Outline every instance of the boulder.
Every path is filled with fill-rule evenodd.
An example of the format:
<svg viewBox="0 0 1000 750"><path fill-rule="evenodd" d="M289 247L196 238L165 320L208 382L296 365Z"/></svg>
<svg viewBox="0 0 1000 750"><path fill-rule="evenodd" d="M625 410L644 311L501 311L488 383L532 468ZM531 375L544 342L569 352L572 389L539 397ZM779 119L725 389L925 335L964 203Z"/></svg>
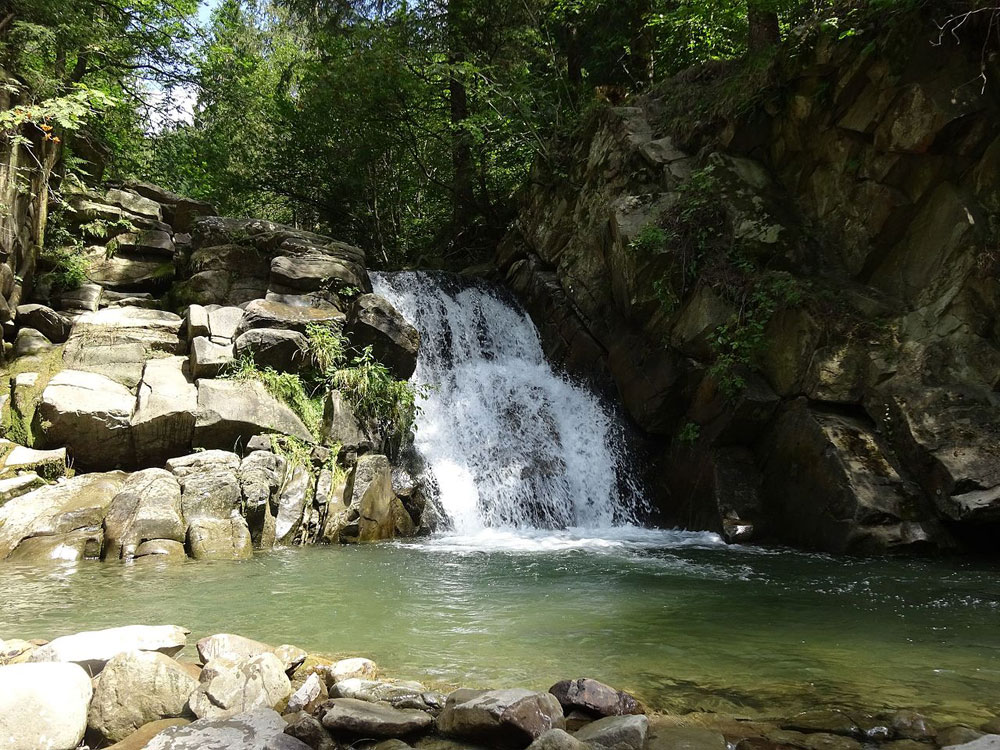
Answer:
<svg viewBox="0 0 1000 750"><path fill-rule="evenodd" d="M339 683L345 680L359 679L364 680L374 680L378 677L379 671L377 664L370 659L359 657L338 660L328 670L330 677L334 683ZM344 697L357 697L344 695Z"/></svg>
<svg viewBox="0 0 1000 750"><path fill-rule="evenodd" d="M129 651L156 651L171 657L183 649L187 641L188 630L172 625L153 626L141 625L132 625L96 631L88 631L57 638L33 651L30 662L72 662L80 665L93 674L97 674L116 655Z"/></svg>
<svg viewBox="0 0 1000 750"><path fill-rule="evenodd" d="M325 682L317 673L313 673L306 680L289 698L286 708L286 712L291 713L302 711L311 711L321 702L327 698L327 688Z"/></svg>
<svg viewBox="0 0 1000 750"><path fill-rule="evenodd" d="M0 509L0 560L7 558L24 539L35 536L62 534L82 529L100 528L107 510L126 477L119 471L105 474L77 475L63 482L42 487L6 502Z"/></svg>
<svg viewBox="0 0 1000 750"><path fill-rule="evenodd" d="M136 400L127 388L102 375L74 370L63 370L51 379L45 388L35 414L36 434L42 435L46 444L66 445L79 468L92 471L113 468L127 467L133 464L130 424Z"/></svg>
<svg viewBox="0 0 1000 750"><path fill-rule="evenodd" d="M283 481L286 468L285 459L269 451L255 450L243 459L239 471L239 481L243 497L244 513L249 525L254 546L267 549L274 545L276 532L277 492Z"/></svg>
<svg viewBox="0 0 1000 750"><path fill-rule="evenodd" d="M239 359L248 358L261 368L270 368L280 372L294 372L302 369L311 363L308 340L305 335L296 331L260 328L250 330L240 335L235 341L235 356Z"/></svg>
<svg viewBox="0 0 1000 750"><path fill-rule="evenodd" d="M79 339L87 347L118 345L125 343L135 343L142 346L148 357L154 353L183 354L185 349L181 336L183 321L178 315L168 312L137 307L104 308L106 309L82 315L75 321L70 340Z"/></svg>
<svg viewBox="0 0 1000 750"><path fill-rule="evenodd" d="M345 502L349 498L347 510L337 514L342 518L339 536L344 541L371 542L403 536L411 536L415 530L413 523L401 502L392 491L391 467L385 455L369 454L360 457L348 479L345 491Z"/></svg>
<svg viewBox="0 0 1000 750"><path fill-rule="evenodd" d="M396 378L406 381L415 370L420 343L419 334L386 299L373 294L365 294L356 298L348 312L345 330L353 346L359 349L370 346L375 357L387 366Z"/></svg>
<svg viewBox="0 0 1000 750"><path fill-rule="evenodd" d="M290 545L294 543L302 523L303 515L313 482L313 477L307 468L302 465L296 465L291 468L286 477L278 497L275 524L275 544Z"/></svg>
<svg viewBox="0 0 1000 750"><path fill-rule="evenodd" d="M538 693L522 689L509 689L496 691L475 692L466 700L458 701L468 696L462 695L453 703L451 695L445 709L438 718L438 729L446 735L466 739L483 741L492 744L524 747L552 728L564 729L565 722L561 706L555 697L547 693Z"/></svg>
<svg viewBox="0 0 1000 750"><path fill-rule="evenodd" d="M66 341L70 333L72 322L68 317L57 312L46 306L38 304L19 305L16 309L18 325L36 330L53 343L62 343Z"/></svg>
<svg viewBox="0 0 1000 750"><path fill-rule="evenodd" d="M45 481L35 472L21 474L5 479L0 479L0 506L13 499L33 490L45 485Z"/></svg>
<svg viewBox="0 0 1000 750"><path fill-rule="evenodd" d="M401 737L426 729L432 725L434 720L430 715L422 711L413 709L398 709L383 705L347 698L339 698L325 702L318 710L322 715L322 724L333 732L346 732L363 736L390 737Z"/></svg>
<svg viewBox="0 0 1000 750"><path fill-rule="evenodd" d="M248 559L253 556L253 548L249 530L245 519L237 514L227 519L211 518L206 517L193 519L189 525L187 533L187 546L190 556L197 560L231 560Z"/></svg>
<svg viewBox="0 0 1000 750"><path fill-rule="evenodd" d="M161 465L170 458L188 453L191 448L197 407L197 389L186 373L187 360L183 356L148 360L145 365L137 396L137 406L132 418L132 438L136 466Z"/></svg>
<svg viewBox="0 0 1000 750"><path fill-rule="evenodd" d="M182 513L180 484L171 473L162 469L148 469L129 475L112 502L104 520L105 538L104 557L112 559L131 559L141 543L151 540L171 540L183 543L186 532L186 524Z"/></svg>
<svg viewBox="0 0 1000 750"><path fill-rule="evenodd" d="M275 649L270 645L238 635L222 633L200 639L196 645L201 663L206 664L210 661L219 657L233 661L246 660L267 653L274 653Z"/></svg>
<svg viewBox="0 0 1000 750"><path fill-rule="evenodd" d="M103 376L124 386L132 392L137 387L141 379L145 363L150 357L142 344L134 342L124 342L118 343L106 341L104 345L88 345L86 339L72 336L64 349L63 363L69 369L94 373Z"/></svg>
<svg viewBox="0 0 1000 750"><path fill-rule="evenodd" d="M625 715L644 713L637 700L629 694L592 679L582 678L581 679L561 681L550 688L549 692L556 697L565 712L580 709L599 716Z"/></svg>
<svg viewBox="0 0 1000 750"><path fill-rule="evenodd" d="M347 288L366 290L370 288L370 283L363 267L343 259L318 253L307 253L294 257L278 256L273 259L270 266L270 279L272 287L282 287L300 292L314 292L329 289L339 290Z"/></svg>
<svg viewBox="0 0 1000 750"><path fill-rule="evenodd" d="M119 250L131 253L137 253L158 259L162 263L171 259L175 251L175 245L170 233L159 229L146 229L135 232L131 232L120 235L116 238Z"/></svg>
<svg viewBox="0 0 1000 750"><path fill-rule="evenodd" d="M527 750L590 750L590 746L578 740L562 729L551 729L541 735L533 741Z"/></svg>
<svg viewBox="0 0 1000 750"><path fill-rule="evenodd" d="M574 736L579 741L593 745L620 750L643 750L648 730L648 719L642 715L632 716L611 716L597 720L577 731Z"/></svg>
<svg viewBox="0 0 1000 750"><path fill-rule="evenodd" d="M237 330L244 316L244 308L233 306L213 308L208 313L210 337L217 343L223 343L219 340L234 341L237 336Z"/></svg>
<svg viewBox="0 0 1000 750"><path fill-rule="evenodd" d="M87 727L87 713L93 690L89 675L77 664L30 664L0 665L0 744L7 750L71 750L81 743Z"/></svg>
<svg viewBox="0 0 1000 750"><path fill-rule="evenodd" d="M237 337L248 331L261 328L268 329L291 330L305 335L310 324L342 326L344 315L334 308L315 308L296 306L259 299L247 304L243 318L236 332Z"/></svg>
<svg viewBox="0 0 1000 750"><path fill-rule="evenodd" d="M185 716L188 700L199 684L183 667L162 653L141 651L127 651L111 659L94 682L94 693L88 716L88 725L109 741L116 742L124 739L149 722Z"/></svg>
<svg viewBox="0 0 1000 750"><path fill-rule="evenodd" d="M408 681L384 682L355 678L350 678L335 682L331 692L332 697L350 698L375 703L387 703L396 708L412 708L437 714L445 705L446 700L443 695L429 691L421 683ZM326 677L331 678L328 671Z"/></svg>
<svg viewBox="0 0 1000 750"><path fill-rule="evenodd" d="M271 396L262 383L254 381L237 381L200 379L198 383L198 397L199 413L195 425L194 444L199 447L229 449L245 445L254 434L281 433L311 442L312 436L308 429L291 409Z"/></svg>
<svg viewBox="0 0 1000 750"><path fill-rule="evenodd" d="M120 252L110 257L104 248L94 246L86 255L87 265L86 276L90 281L108 289L118 292L134 292L138 293L160 291L169 286L175 276L175 267L171 261L152 255Z"/></svg>
<svg viewBox="0 0 1000 750"><path fill-rule="evenodd" d="M948 747L948 750L957 750L959 747L962 750L1000 750L1000 734L986 734L979 738L963 744Z"/></svg>
<svg viewBox="0 0 1000 750"><path fill-rule="evenodd" d="M313 750L338 750L339 746L333 739L320 721L308 713L304 712L299 712L284 716L288 721L285 733L299 740Z"/></svg>
<svg viewBox="0 0 1000 750"><path fill-rule="evenodd" d="M238 470L241 464L240 458L234 453L222 450L205 450L170 459L166 463L166 469L180 480L196 475L215 472L234 472Z"/></svg>
<svg viewBox="0 0 1000 750"><path fill-rule="evenodd" d="M22 474L26 472L32 472L48 480L55 480L64 476L67 471L67 455L65 447L51 450L38 450L16 445L0 461L0 475L5 476ZM12 444L5 440L0 439L0 447L6 448Z"/></svg>
<svg viewBox="0 0 1000 750"><path fill-rule="evenodd" d="M343 397L339 391L334 390L328 392L324 400L324 407L322 429L322 438L324 443L328 445L340 444L342 450L351 451L371 450L374 446L372 441L364 432L351 406Z"/></svg>
<svg viewBox="0 0 1000 750"><path fill-rule="evenodd" d="M156 539L142 542L135 550L135 559L147 557L159 559L180 560L186 559L187 555L183 543L175 540Z"/></svg>
<svg viewBox="0 0 1000 750"><path fill-rule="evenodd" d="M50 351L53 347L52 342L39 331L28 327L19 330L15 339L12 354L13 358L25 357L38 355Z"/></svg>
<svg viewBox="0 0 1000 750"><path fill-rule="evenodd" d="M125 739L106 748L106 750L144 750L152 739L168 728L185 726L191 723L190 719L182 718L175 719L164 719L148 723Z"/></svg>
<svg viewBox="0 0 1000 750"><path fill-rule="evenodd" d="M291 684L279 659L272 653L264 653L248 659L234 660L219 657L208 662L201 674L200 685L190 698L190 708L198 718L223 719L257 708L272 708L288 697L291 692Z"/></svg>
<svg viewBox="0 0 1000 750"><path fill-rule="evenodd" d="M20 543L7 559L10 563L21 563L42 564L53 561L73 562L85 559L96 559L100 558L103 542L103 534L99 527L63 533L26 538Z"/></svg>
<svg viewBox="0 0 1000 750"><path fill-rule="evenodd" d="M75 289L63 292L57 296L57 305L59 309L72 315L91 312L96 312L99 308L104 288L94 283L84 283Z"/></svg>
<svg viewBox="0 0 1000 750"><path fill-rule="evenodd" d="M106 192L104 199L109 204L120 207L133 214L158 220L162 218L161 208L158 202L142 196L132 191L113 188Z"/></svg>
<svg viewBox="0 0 1000 750"><path fill-rule="evenodd" d="M168 728L156 736L146 745L145 750L308 750L309 746L283 733L287 725L278 713L267 708L256 709L222 718L205 718L184 726Z"/></svg>
<svg viewBox="0 0 1000 750"><path fill-rule="evenodd" d="M209 324L208 309L204 306L197 304L192 304L188 306L186 315L187 333L187 338L193 343L197 337L210 337L211 335Z"/></svg>

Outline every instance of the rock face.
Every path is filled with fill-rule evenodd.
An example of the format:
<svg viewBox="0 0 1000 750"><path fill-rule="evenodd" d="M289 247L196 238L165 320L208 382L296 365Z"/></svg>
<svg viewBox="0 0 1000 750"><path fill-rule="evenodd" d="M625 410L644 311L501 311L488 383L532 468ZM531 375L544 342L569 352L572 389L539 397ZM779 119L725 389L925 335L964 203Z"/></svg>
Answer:
<svg viewBox="0 0 1000 750"><path fill-rule="evenodd" d="M87 728L87 711L93 692L88 674L77 664L14 664L0 667L0 744L10 750L71 750L79 745Z"/></svg>
<svg viewBox="0 0 1000 750"><path fill-rule="evenodd" d="M520 689L483 692L460 702L453 703L451 697L437 722L439 731L447 735L470 740L478 740L516 747L525 747L535 739L551 729L563 729L565 725L562 709L555 697L546 693L537 693Z"/></svg>
<svg viewBox="0 0 1000 750"><path fill-rule="evenodd" d="M88 725L111 742L121 741L149 722L185 716L189 697L198 688L198 682L182 667L164 654L144 651L128 651L112 658L95 681L93 697L88 716Z"/></svg>
<svg viewBox="0 0 1000 750"><path fill-rule="evenodd" d="M538 165L512 231L499 248L495 264L537 321L550 358L620 399L658 459L648 470L668 520L831 551L877 552L951 548L957 542L980 547L991 543L1000 514L1000 443L996 441L1000 287L993 258L1000 138L986 125L1000 117L995 101L967 92L963 83L979 69L976 58L951 40L926 55L911 51L871 53L865 42L820 34L805 53L775 71L783 103L693 126L674 93L687 82L665 82L659 92L628 107L605 107L592 115L566 154L572 173L565 179ZM727 262L682 222L694 194L704 197L697 227L715 226L744 261L733 277L717 273ZM756 500L733 496L727 476L735 450ZM753 329L762 334L750 357L735 353ZM742 298L730 282L743 273L752 294ZM833 91L830 103L816 104L816 91ZM742 304L755 296L774 304ZM794 459L796 471L779 468Z"/></svg>

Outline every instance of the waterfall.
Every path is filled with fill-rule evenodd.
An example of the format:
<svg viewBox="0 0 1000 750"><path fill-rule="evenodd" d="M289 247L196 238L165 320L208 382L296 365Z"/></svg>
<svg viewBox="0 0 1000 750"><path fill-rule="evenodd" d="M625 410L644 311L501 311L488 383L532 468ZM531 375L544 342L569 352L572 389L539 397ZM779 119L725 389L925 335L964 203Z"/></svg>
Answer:
<svg viewBox="0 0 1000 750"><path fill-rule="evenodd" d="M602 529L636 522L639 509L630 476L622 426L611 409L593 393L554 371L544 357L538 333L528 315L502 287L445 273L401 272L372 274L375 291L389 300L421 334L421 348L412 383L429 387L416 421L415 446L438 488L438 501L460 534L472 534L489 528L556 529L571 527Z"/></svg>

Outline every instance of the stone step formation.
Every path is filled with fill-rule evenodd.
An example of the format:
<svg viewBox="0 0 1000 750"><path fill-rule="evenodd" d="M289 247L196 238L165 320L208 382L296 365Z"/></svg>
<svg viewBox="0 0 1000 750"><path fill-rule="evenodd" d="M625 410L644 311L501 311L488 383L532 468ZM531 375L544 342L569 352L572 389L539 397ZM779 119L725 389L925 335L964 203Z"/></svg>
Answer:
<svg viewBox="0 0 1000 750"><path fill-rule="evenodd" d="M85 249L86 282L62 291L41 275L32 303L19 305L4 331L10 391L1 397L6 438L0 445L0 559L129 559L146 556L238 559L274 545L371 541L426 532L441 514L425 514L426 493L397 457L403 453L361 421L338 391L327 393L321 425L311 425L258 381L225 377L240 360L279 373L296 373L312 365L307 333L311 325L329 326L359 350L367 346L398 380L410 377L415 366L420 336L387 301L372 294L363 250L316 234L265 221L219 217L207 203L190 200L145 183L131 183L99 195L78 186L69 201L69 215L80 236L91 239L87 227L102 221L104 245ZM294 455L281 447L285 435L300 448Z"/></svg>

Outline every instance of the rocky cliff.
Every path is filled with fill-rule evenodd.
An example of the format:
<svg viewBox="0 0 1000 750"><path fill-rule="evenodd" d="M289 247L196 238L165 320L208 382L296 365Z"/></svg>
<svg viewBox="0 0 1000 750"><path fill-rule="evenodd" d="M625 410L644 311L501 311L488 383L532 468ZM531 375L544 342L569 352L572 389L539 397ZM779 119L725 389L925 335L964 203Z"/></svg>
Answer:
<svg viewBox="0 0 1000 750"><path fill-rule="evenodd" d="M995 390L1000 370L998 315L1000 113L994 85L1000 74L971 40L936 39L932 26L918 23L910 30L842 40L820 33L796 41L782 65L755 79L720 65L677 78L649 96L592 114L560 166L538 165L516 225L499 250L496 263L543 329L549 354L617 395L650 444L649 479L667 521L724 532L734 539L767 539L832 551L990 549L1000 518L1000 407ZM735 114L690 103L747 86Z"/></svg>
<svg viewBox="0 0 1000 750"><path fill-rule="evenodd" d="M130 559L149 555L220 559L249 558L254 548L320 542L363 542L416 534L424 521L425 497L400 464L401 446L408 440L404 381L415 367L420 336L385 299L372 295L364 251L328 238L265 221L218 217L212 207L140 182L100 191L65 183L60 235L70 246L51 246L40 257L33 302L14 307L5 324L4 371L11 390L0 398L0 560ZM372 373L381 391L373 394Z"/></svg>

